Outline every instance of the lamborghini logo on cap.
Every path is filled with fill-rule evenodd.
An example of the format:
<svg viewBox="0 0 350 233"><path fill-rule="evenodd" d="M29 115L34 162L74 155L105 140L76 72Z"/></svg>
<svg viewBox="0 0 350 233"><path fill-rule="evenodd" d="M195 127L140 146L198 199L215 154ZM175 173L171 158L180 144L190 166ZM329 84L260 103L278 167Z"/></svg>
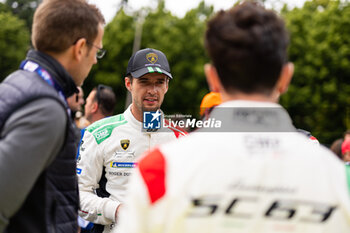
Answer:
<svg viewBox="0 0 350 233"><path fill-rule="evenodd" d="M131 140L126 139L125 140L121 140L120 143L121 147L125 150L129 147L130 141Z"/></svg>
<svg viewBox="0 0 350 233"><path fill-rule="evenodd" d="M146 56L147 60L151 63L153 64L157 62L158 60L158 55L154 53L148 53Z"/></svg>

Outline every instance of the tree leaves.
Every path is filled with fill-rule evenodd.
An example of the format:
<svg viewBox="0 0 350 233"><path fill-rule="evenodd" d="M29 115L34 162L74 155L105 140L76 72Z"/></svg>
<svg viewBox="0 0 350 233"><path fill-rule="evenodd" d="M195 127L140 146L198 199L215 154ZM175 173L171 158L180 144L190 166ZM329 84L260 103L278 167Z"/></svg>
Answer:
<svg viewBox="0 0 350 233"><path fill-rule="evenodd" d="M296 126L312 132L322 143L329 144L343 133L350 125L350 28L350 6L348 0L311 0L306 2L302 8L288 9L286 5L281 11L291 35L291 43L289 49L289 58L295 65L295 74L288 92L281 99L281 103L289 111ZM180 18L173 15L164 8L164 0L159 0L158 9L143 8L140 12L125 13L126 3L121 7L112 21L105 27L104 46L108 53L94 67L83 87L86 93L99 83L103 83L113 87L118 99L117 113L123 112L125 105L126 89L124 85L124 77L128 61L132 54L136 23L141 13L145 16L142 26L141 48L151 47L163 51L168 57L174 79L170 82L168 91L162 108L168 113L183 113L198 116L199 106L202 97L209 91L204 76L203 65L210 61L205 52L203 39L207 20L213 15L213 7L206 5L203 1L194 9L188 11L184 17ZM17 11L17 16L28 19L26 11L33 9L29 5L39 1L30 0L12 1L7 0L7 5L0 3L0 72L0 80L17 68L29 46L29 34L30 28L25 26L25 22L20 20L9 12L14 10L12 3L17 2L20 7L15 10L23 10L25 17Z"/></svg>
<svg viewBox="0 0 350 233"><path fill-rule="evenodd" d="M342 134L350 125L346 125L348 116L347 111L349 107L350 71L349 60L350 62L350 26L350 7L348 2L321 0L306 1L302 8L296 8L290 11L286 10L282 13L286 20L287 26L291 34L291 44L289 50L290 59L295 65L295 74L288 92L285 96L282 97L281 102L289 111L293 118L294 122L297 127L311 131L322 143L329 144L335 139L342 136Z"/></svg>
<svg viewBox="0 0 350 233"><path fill-rule="evenodd" d="M0 82L9 74L18 68L21 60L25 59L25 54L29 47L29 32L25 25L24 21L17 18L10 12L0 12L0 52L1 50L0 59Z"/></svg>

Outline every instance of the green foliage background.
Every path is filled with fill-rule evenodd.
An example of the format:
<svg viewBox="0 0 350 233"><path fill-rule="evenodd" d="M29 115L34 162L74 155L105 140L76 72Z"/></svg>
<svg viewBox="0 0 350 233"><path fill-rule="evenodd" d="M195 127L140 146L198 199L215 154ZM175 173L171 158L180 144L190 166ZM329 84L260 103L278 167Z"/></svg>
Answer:
<svg viewBox="0 0 350 233"><path fill-rule="evenodd" d="M285 19L286 23L291 35L291 42L289 50L289 59L295 63L295 73L290 87L287 93L281 98L281 104L286 107L291 115L296 126L311 131L322 143L329 144L335 139L342 137L345 130L350 128L349 115L350 89L350 6L348 1L313 0L306 2L302 8L296 8L289 11L285 8L281 12Z"/></svg>
<svg viewBox="0 0 350 233"><path fill-rule="evenodd" d="M23 59L26 51L28 50L30 41L29 31L25 24L25 21L20 19L13 14L6 5L0 3L0 51L0 81L8 75L13 71L19 66L19 62Z"/></svg>
<svg viewBox="0 0 350 233"><path fill-rule="evenodd" d="M289 58L295 65L295 74L288 92L281 99L281 103L291 114L295 126L312 132L321 142L328 145L335 139L342 136L343 132L350 127L349 114L350 86L350 5L348 0L311 0L305 2L304 6L300 8L289 9L285 6L280 12L284 19L291 35L291 42L289 50ZM203 65L210 61L205 52L203 38L207 20L215 13L212 6L205 5L203 1L194 9L188 11L184 17L180 18L173 15L164 8L164 0L159 0L158 9L143 8L145 16L142 27L141 48L151 47L164 51L168 58L174 78L171 82L162 108L168 113L180 113L198 116L199 106L202 97L209 91L204 76ZM104 46L107 50L107 54L93 69L83 87L86 94L96 85L100 83L112 86L118 98L118 106L116 113L122 112L125 107L126 90L124 86L124 76L128 61L132 54L137 18L140 12L130 13L124 5L116 14L113 20L105 26ZM13 8L13 1L7 0L5 4L0 3L0 76L0 80L4 79L8 74L16 69L30 46L29 36L33 7L41 1L17 0L17 8Z"/></svg>
<svg viewBox="0 0 350 233"><path fill-rule="evenodd" d="M197 8L190 11L182 18L174 16L164 8L164 2L160 1L157 9L153 10L149 9L144 9L147 13L142 28L142 33L141 48L145 48L149 47L164 51L169 61L172 73L174 78L170 83L169 89L162 107L168 114L178 112L195 115L198 115L200 100L208 91L207 85L204 76L203 65L209 61L205 53L203 41L203 36L205 28L205 22L209 16L213 13L213 7L207 6L202 2ZM117 112L122 112L125 107L126 90L124 86L124 78L128 61L132 53L136 22L136 18L126 14L123 7L105 28L104 46L107 50L106 56L95 66L90 74L91 78L86 80L84 84L84 88L91 89L95 84L102 83L111 85L115 91L119 101Z"/></svg>

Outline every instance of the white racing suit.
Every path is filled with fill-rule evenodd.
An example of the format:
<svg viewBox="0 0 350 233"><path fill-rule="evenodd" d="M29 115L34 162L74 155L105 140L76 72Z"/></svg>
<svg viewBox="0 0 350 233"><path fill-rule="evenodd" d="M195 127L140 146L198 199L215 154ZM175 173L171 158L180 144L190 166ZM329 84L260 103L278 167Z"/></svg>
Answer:
<svg viewBox="0 0 350 233"><path fill-rule="evenodd" d="M156 145L170 141L180 136L184 135L184 132L174 128L169 127L161 130L161 132L155 132L149 133L141 131L142 127L142 123L136 120L132 114L129 108L122 114L100 120L96 122L87 128L81 143L80 152L78 159L77 170L79 184L80 200L80 208L79 215L89 221L103 225L106 225L103 232L109 232L114 225L116 208L123 202L125 193L126 185L133 169L136 165L136 161L143 153ZM99 181L105 180L104 185Z"/></svg>
<svg viewBox="0 0 350 233"><path fill-rule="evenodd" d="M124 207L120 214L118 233L141 233L145 232L190 233L196 232L207 233L350 233L350 198L347 177L349 171L341 161L324 147L311 144L305 136L296 132L286 111L280 106L276 104L245 101L230 101L213 110L211 116L218 120L223 120L222 124L225 128L210 132L203 129L179 140L160 146L142 158L129 184Z"/></svg>

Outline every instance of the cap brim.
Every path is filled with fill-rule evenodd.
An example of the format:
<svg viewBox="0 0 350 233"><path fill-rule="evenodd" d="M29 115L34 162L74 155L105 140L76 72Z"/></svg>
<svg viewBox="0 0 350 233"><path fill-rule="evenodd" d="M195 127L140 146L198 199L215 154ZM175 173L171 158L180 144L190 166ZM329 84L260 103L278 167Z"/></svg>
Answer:
<svg viewBox="0 0 350 233"><path fill-rule="evenodd" d="M147 68L142 68L136 71L132 72L131 73L132 77L137 78L138 78L146 74L151 73L162 73L169 77L171 79L173 78L171 74L168 72L160 68L154 69L152 70L154 71L151 71Z"/></svg>

